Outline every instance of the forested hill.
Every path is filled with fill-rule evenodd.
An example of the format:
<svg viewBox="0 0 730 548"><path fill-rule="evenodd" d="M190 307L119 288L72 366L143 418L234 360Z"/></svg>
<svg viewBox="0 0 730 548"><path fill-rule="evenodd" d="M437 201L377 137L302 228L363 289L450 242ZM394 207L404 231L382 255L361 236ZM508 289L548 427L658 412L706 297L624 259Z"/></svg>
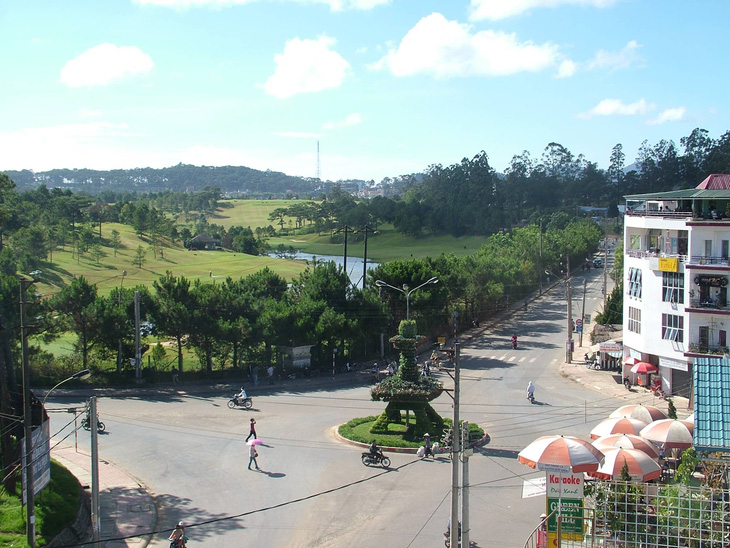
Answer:
<svg viewBox="0 0 730 548"><path fill-rule="evenodd" d="M208 167L179 164L171 167L158 169L148 168L122 169L105 171L88 169L56 169L44 172L33 172L28 170L4 172L16 183L18 191L34 190L42 184L50 188L56 187L92 194L100 194L106 191L112 191L116 193L133 192L142 193L168 191L179 192L200 191L206 187L219 187L224 194L243 194L255 197L263 197L271 195L282 196L289 192L306 196L325 191L326 185L315 179L290 176L280 172L268 171L261 171L241 166Z"/></svg>

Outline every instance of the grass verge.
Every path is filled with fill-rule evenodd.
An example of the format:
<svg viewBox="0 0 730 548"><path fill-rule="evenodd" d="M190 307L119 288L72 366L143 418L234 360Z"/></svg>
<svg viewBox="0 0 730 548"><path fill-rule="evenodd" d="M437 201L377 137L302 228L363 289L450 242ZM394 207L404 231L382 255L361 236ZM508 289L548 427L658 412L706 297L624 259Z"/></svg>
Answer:
<svg viewBox="0 0 730 548"><path fill-rule="evenodd" d="M38 547L45 546L67 526L74 522L78 512L81 487L77 480L69 471L54 460L51 460L51 480L48 486L35 497L36 543ZM9 546L26 547L26 509L22 504L22 498L20 494L14 495L0 490L0 546Z"/></svg>

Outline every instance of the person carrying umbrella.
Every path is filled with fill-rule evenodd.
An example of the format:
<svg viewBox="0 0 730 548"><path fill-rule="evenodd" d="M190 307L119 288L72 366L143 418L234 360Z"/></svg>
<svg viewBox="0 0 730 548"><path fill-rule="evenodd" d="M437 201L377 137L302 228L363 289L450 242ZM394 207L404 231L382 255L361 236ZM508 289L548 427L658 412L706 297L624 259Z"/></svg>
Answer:
<svg viewBox="0 0 730 548"><path fill-rule="evenodd" d="M251 470L251 464L253 463L255 466L256 470L260 470L256 459L258 455L256 448L257 443L256 445L255 443L251 443L249 451L249 457L250 457L248 465L248 469ZM252 440L255 441L257 440Z"/></svg>

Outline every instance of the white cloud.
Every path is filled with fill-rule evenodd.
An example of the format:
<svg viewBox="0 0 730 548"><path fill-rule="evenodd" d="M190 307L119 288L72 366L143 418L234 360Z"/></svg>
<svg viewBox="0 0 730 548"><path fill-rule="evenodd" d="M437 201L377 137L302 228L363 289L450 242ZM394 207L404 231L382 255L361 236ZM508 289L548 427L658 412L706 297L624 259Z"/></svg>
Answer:
<svg viewBox="0 0 730 548"><path fill-rule="evenodd" d="M336 52L330 49L335 43L334 39L321 35L317 40L305 40L297 38L287 41L282 54L275 55L276 70L263 86L267 94L280 98L287 98L300 93L316 92L339 87L342 83L350 70L350 64Z"/></svg>
<svg viewBox="0 0 730 548"><path fill-rule="evenodd" d="M668 122L673 122L683 120L685 116L686 112L686 107L677 107L664 110L654 119L648 121L647 124L651 125L655 125L662 124Z"/></svg>
<svg viewBox="0 0 730 548"><path fill-rule="evenodd" d="M350 127L362 123L362 116L358 113L354 113L347 116L344 120L340 120L331 122L327 122L323 124L323 130L342 129L340 128Z"/></svg>
<svg viewBox="0 0 730 548"><path fill-rule="evenodd" d="M593 59L587 63L587 68L593 70L606 70L613 71L627 68L632 65L641 63L644 59L639 55L638 50L643 46L632 40L621 50L617 52L612 52L603 50L599 50Z"/></svg>
<svg viewBox="0 0 730 548"><path fill-rule="evenodd" d="M288 138L298 138L296 139L303 138L307 139L316 138L320 138L324 135L320 133L306 132L272 132L271 135Z"/></svg>
<svg viewBox="0 0 730 548"><path fill-rule="evenodd" d="M480 76L499 76L528 71L540 71L555 65L560 57L558 47L549 43L536 45L529 41L519 43L515 34L487 30L471 34L471 26L448 20L441 14L434 13L421 19L406 35L396 49L392 49L381 59L368 67L377 70L386 67L396 76L407 76L417 74L431 74L437 77Z"/></svg>
<svg viewBox="0 0 730 548"><path fill-rule="evenodd" d="M258 0L132 0L134 3L142 5L150 5L180 9L195 8L200 7L221 8L252 3ZM303 4L323 4L329 6L331 11L343 11L351 9L358 10L369 10L381 5L389 4L391 0L290 0L288 1Z"/></svg>
<svg viewBox="0 0 730 548"><path fill-rule="evenodd" d="M129 76L146 73L152 70L154 64L150 56L134 46L117 46L113 44L105 43L93 47L65 64L61 71L61 81L69 87L102 86Z"/></svg>
<svg viewBox="0 0 730 548"><path fill-rule="evenodd" d="M576 72L578 67L576 63L570 60L564 60L559 65L557 77L560 78L565 78L573 76Z"/></svg>
<svg viewBox="0 0 730 548"><path fill-rule="evenodd" d="M546 8L555 8L564 5L569 5L588 6L600 8L609 7L613 5L618 0L471 0L469 11L469 20L478 21L486 19L497 20L519 15L533 9Z"/></svg>
<svg viewBox="0 0 730 548"><path fill-rule="evenodd" d="M589 111L578 115L579 118L588 119L598 116L613 116L617 115L628 116L644 115L657 107L653 104L648 102L643 98L633 103L625 104L620 99L605 99L600 102L593 108Z"/></svg>

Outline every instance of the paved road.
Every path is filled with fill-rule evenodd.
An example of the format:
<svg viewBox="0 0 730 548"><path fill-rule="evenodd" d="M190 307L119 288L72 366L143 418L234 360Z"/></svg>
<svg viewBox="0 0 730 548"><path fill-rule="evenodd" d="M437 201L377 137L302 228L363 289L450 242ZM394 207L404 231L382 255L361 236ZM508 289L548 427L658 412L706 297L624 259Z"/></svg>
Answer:
<svg viewBox="0 0 730 548"><path fill-rule="evenodd" d="M124 468L150 489L160 507L159 529L164 529L181 519L190 524L189 535L198 546L314 547L439 546L449 513L451 467L448 459L416 460L412 454L393 454L391 471L366 468L359 461L360 450L335 439L333 427L353 417L380 413L384 404L369 401L369 387L358 384L329 391L254 393L254 410L248 411L226 409L227 394L181 393L101 398L98 407L108 431L100 440L100 456ZM516 453L541 434L587 435L591 428L617 406L615 399L561 378L559 370L564 358L565 301L561 285L497 327L462 336L462 418L486 427L493 440L470 459L472 541L479 547L521 547L543 510L544 498L521 499L522 480L543 475L516 462ZM259 450L261 472L247 471L247 447L244 442L250 415L258 420L258 434L266 445ZM601 271L590 272L588 311L600 300ZM451 400L444 394L433 405L444 416L452 415ZM537 404L530 404L524 396L528 380L535 381ZM521 337L518 350L512 350L508 339L514 331ZM166 546L163 535L154 536L151 546Z"/></svg>

